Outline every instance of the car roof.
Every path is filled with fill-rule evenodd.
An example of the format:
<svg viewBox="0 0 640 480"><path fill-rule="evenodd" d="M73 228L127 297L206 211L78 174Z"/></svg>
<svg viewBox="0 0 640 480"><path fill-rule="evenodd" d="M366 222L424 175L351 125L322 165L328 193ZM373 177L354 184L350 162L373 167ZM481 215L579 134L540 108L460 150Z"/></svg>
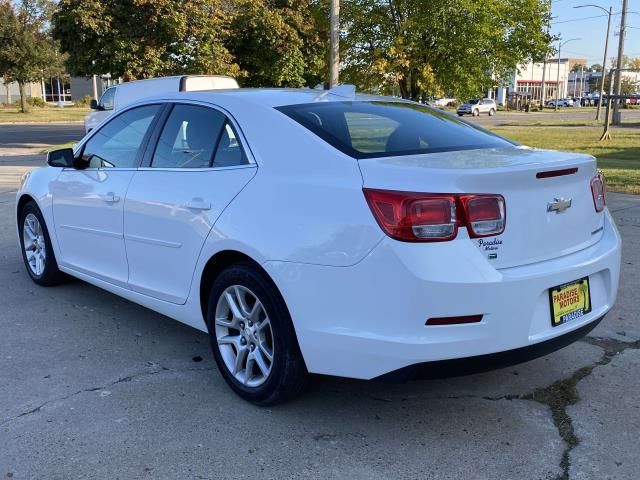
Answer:
<svg viewBox="0 0 640 480"><path fill-rule="evenodd" d="M354 93L350 94L338 89L326 90L303 88L294 89L264 88L237 88L231 89L165 93L146 98L145 102L152 100L190 100L214 103L225 103L231 99L262 106L275 107L318 102L347 101L384 101L409 102L399 98Z"/></svg>

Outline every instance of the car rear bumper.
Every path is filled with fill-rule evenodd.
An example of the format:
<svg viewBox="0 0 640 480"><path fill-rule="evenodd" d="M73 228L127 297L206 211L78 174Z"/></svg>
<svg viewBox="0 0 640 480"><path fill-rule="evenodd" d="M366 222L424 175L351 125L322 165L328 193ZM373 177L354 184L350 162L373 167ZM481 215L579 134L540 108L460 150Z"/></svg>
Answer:
<svg viewBox="0 0 640 480"><path fill-rule="evenodd" d="M399 242L386 238L363 259L352 267L333 267L287 262L266 262L265 267L280 288L293 318L301 349L310 372L366 379L378 377L416 364L482 356L529 347L561 337L594 324L610 310L616 298L620 264L620 236L607 211L602 238L596 244L577 252L547 261L499 270L494 268L471 242L464 240L430 244L412 244ZM590 277L592 311L584 316L556 327L551 326L548 289L584 277ZM470 324L425 326L428 317L482 315L482 321Z"/></svg>
<svg viewBox="0 0 640 480"><path fill-rule="evenodd" d="M603 319L605 315L581 327L564 334L542 342L510 350L494 353L463 358L426 362L412 365L387 373L375 378L377 380L391 382L404 382L410 380L443 378L480 373L519 364L552 353L573 343L591 332Z"/></svg>

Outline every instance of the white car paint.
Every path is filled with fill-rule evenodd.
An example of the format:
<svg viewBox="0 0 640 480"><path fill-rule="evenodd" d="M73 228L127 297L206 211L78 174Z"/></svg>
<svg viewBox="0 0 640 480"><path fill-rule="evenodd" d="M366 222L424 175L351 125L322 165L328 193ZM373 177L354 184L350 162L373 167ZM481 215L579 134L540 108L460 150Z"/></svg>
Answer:
<svg viewBox="0 0 640 480"><path fill-rule="evenodd" d="M529 346L571 332L602 317L614 304L618 286L621 239L607 210L596 214L588 181L597 173L593 157L514 147L422 154L358 160L336 149L273 107L277 106L346 101L343 96L309 90L238 90L234 92L171 93L124 108L123 112L145 102L192 103L219 110L231 119L250 162L236 167L199 169L107 168L79 170L45 167L31 172L18 191L18 201L32 197L43 212L60 270L206 332L200 287L205 266L217 254L228 250L243 253L261 265L281 292L290 311L306 366L309 372L370 379L416 363L475 356ZM461 228L455 240L435 243L406 243L388 237L378 225L364 197L362 187L421 192L502 194L506 202L507 222L504 233L484 240L497 246L498 258L490 260L487 248ZM590 278L593 312L554 328L549 321L549 288L586 276ZM425 327L427 318L483 314L480 323ZM573 207L560 214L547 212L547 204L556 197L572 198ZM536 172L577 167L576 175L536 180ZM95 130L74 147L77 152L101 130ZM358 95L350 100L367 101L382 98Z"/></svg>
<svg viewBox="0 0 640 480"><path fill-rule="evenodd" d="M160 94L181 91L199 91L240 88L237 82L233 77L217 75L184 75L180 76L161 77L115 84L105 91L98 102L98 109L88 114L84 119L85 133L89 132L108 117L128 104L143 98Z"/></svg>

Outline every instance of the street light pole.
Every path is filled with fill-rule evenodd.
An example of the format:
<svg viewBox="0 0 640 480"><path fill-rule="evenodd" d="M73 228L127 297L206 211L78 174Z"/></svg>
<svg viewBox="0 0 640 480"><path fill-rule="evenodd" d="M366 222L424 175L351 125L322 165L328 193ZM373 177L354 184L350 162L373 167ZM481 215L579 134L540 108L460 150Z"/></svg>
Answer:
<svg viewBox="0 0 640 480"><path fill-rule="evenodd" d="M339 18L340 0L331 0L330 5L330 62L329 83L331 89L339 84Z"/></svg>
<svg viewBox="0 0 640 480"><path fill-rule="evenodd" d="M617 69L615 77L615 94L619 97L621 94L622 66L624 51L624 42L626 30L626 16L628 5L628 0L623 0L619 37L619 42L617 62ZM620 99L617 97L613 105L613 124L616 125L620 123L619 112L619 105Z"/></svg>
<svg viewBox="0 0 640 480"><path fill-rule="evenodd" d="M558 50L557 67L557 73L556 90L554 110L557 111L558 109L559 96L560 82L560 69L561 51L561 47L572 41L579 40L581 38L573 38L565 41L561 43L559 38Z"/></svg>
<svg viewBox="0 0 640 480"><path fill-rule="evenodd" d="M573 7L576 8L595 7L605 12L608 16L607 32L605 40L604 55L602 66L602 72L600 86L600 94L596 112L596 120L600 120L600 115L604 92L604 85L606 74L606 67L608 47L608 42L610 34L611 21L612 15L612 6L608 10L598 5L590 4Z"/></svg>

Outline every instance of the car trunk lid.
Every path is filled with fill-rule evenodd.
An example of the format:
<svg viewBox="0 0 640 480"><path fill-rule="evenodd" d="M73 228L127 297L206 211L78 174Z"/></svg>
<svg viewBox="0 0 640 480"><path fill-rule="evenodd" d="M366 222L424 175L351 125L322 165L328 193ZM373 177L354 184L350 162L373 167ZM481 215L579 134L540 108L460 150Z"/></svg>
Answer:
<svg viewBox="0 0 640 480"><path fill-rule="evenodd" d="M359 161L365 188L432 193L501 194L506 200L506 227L504 233L493 237L470 239L463 228L455 241L473 242L496 268L505 268L547 260L581 250L598 241L602 234L603 215L595 211L590 182L596 173L595 159L589 155L541 150L521 147L456 151L418 155L365 159Z"/></svg>

